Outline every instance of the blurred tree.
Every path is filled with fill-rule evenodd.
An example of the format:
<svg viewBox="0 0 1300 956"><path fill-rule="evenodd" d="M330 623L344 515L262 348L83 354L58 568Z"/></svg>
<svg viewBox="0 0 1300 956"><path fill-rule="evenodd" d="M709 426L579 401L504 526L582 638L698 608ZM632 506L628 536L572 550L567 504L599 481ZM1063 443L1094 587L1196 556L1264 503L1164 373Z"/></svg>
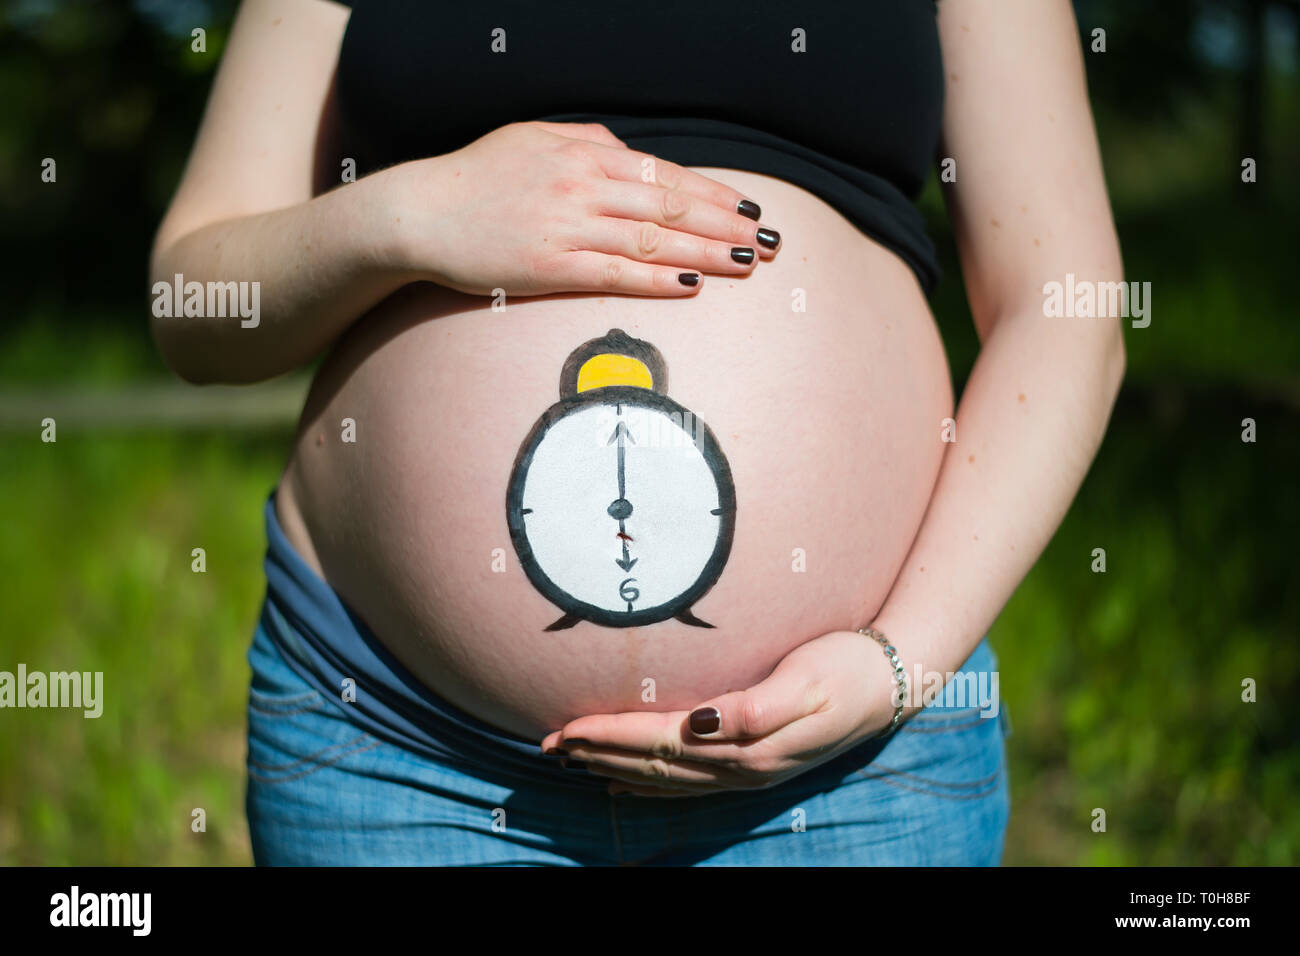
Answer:
<svg viewBox="0 0 1300 956"><path fill-rule="evenodd" d="M1128 118L1153 122L1168 121L1188 94L1203 95L1213 87L1213 68L1197 51L1192 40L1199 24L1233 5L1233 0L1186 0L1170 3L1135 3L1130 0L1075 0L1074 6L1084 46L1091 98ZM1093 29L1106 31L1106 52L1100 55L1089 52Z"/></svg>
<svg viewBox="0 0 1300 956"><path fill-rule="evenodd" d="M1086 45L1094 28L1106 29L1107 54L1086 56L1090 91L1095 105L1117 117L1145 123L1177 124L1181 107L1211 97L1225 87L1224 78L1236 73L1236 82L1227 84L1228 98L1224 105L1231 109L1236 126L1234 146L1240 157L1253 157L1263 167L1267 152L1268 37L1270 21L1289 19L1292 35L1300 6L1300 0L1187 0L1181 3L1132 3L1125 0L1075 0L1076 15ZM1249 190L1245 196L1256 201L1265 190Z"/></svg>
<svg viewBox="0 0 1300 956"><path fill-rule="evenodd" d="M18 316L35 312L68 313L70 318L91 322L147 301L146 260L151 237L188 152L236 4L234 0L176 4L166 11L157 3L28 0L6 4L0 12L0 171L6 186L0 193L0 253L14 279L5 288L10 307ZM206 29L206 53L191 52L190 29ZM55 159L57 181L42 182L42 162Z"/></svg>

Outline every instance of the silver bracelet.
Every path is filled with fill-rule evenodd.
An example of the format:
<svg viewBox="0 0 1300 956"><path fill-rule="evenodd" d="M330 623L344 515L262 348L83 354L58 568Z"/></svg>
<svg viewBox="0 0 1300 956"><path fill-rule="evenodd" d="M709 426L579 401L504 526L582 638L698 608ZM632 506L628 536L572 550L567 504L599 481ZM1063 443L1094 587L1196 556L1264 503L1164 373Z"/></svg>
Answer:
<svg viewBox="0 0 1300 956"><path fill-rule="evenodd" d="M893 668L896 688L892 701L895 706L895 712L889 725L868 739L876 739L888 736L896 730L900 723L907 694L906 673L896 649L883 633L871 627L857 628L859 633L878 642Z"/></svg>

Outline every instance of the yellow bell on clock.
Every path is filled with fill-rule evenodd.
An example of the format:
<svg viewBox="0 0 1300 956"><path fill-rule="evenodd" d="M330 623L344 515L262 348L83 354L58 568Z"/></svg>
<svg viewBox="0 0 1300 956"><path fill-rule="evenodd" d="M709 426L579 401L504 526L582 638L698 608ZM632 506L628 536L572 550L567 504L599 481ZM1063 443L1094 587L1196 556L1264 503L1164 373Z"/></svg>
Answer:
<svg viewBox="0 0 1300 956"><path fill-rule="evenodd" d="M580 393L597 388L620 385L654 389L653 377L647 365L638 359L628 355L606 353L597 355L587 360L579 369L576 386L576 392Z"/></svg>

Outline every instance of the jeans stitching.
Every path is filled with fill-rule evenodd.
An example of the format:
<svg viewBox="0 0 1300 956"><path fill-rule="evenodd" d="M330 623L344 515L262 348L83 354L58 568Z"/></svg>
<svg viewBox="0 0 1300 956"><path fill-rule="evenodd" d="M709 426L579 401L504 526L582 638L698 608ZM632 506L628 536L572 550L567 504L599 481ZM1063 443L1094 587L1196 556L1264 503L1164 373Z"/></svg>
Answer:
<svg viewBox="0 0 1300 956"><path fill-rule="evenodd" d="M337 763L345 758L356 754L363 753L381 745L382 741L372 740L371 742L347 752L339 754L332 759L293 775L281 777L272 777L254 773L250 768L248 774L250 778L259 782L272 784L289 782L303 778ZM253 765L253 761L249 760L250 765Z"/></svg>
<svg viewBox="0 0 1300 956"><path fill-rule="evenodd" d="M892 787L912 793L922 793L927 796L937 797L941 800L982 800L997 792L997 780L998 774L993 774L993 782L982 791L967 793L945 793L934 790L929 790L925 787L910 787L898 780L891 779L891 774L869 774L864 769L857 772L868 780L877 780Z"/></svg>
<svg viewBox="0 0 1300 956"><path fill-rule="evenodd" d="M249 708L262 714L270 716L286 716L321 710L324 700L319 691L313 689L291 697L275 700L257 699L257 692L250 690Z"/></svg>
<svg viewBox="0 0 1300 956"><path fill-rule="evenodd" d="M266 764L253 760L250 754L248 761L249 765L268 772L286 771L305 763L317 761L321 756L330 752L349 747L365 741L374 739L368 734L362 734L350 740L325 747L311 754L284 764Z"/></svg>
<svg viewBox="0 0 1300 956"><path fill-rule="evenodd" d="M996 792L998 780L1003 770L1000 765L998 769L987 777L969 784L954 784L931 780L901 771L888 770L884 773L870 773L864 770L854 772L868 780L876 780L897 788L950 800L963 800L980 799ZM901 777L917 781L935 787L955 789L968 789L983 786L982 790L965 793L945 793L940 790L933 790L920 787L909 786L893 777Z"/></svg>
<svg viewBox="0 0 1300 956"><path fill-rule="evenodd" d="M920 727L910 726L910 722L899 729L899 733L941 733L974 728L980 726L982 721L996 719L980 717L967 723L930 727Z"/></svg>
<svg viewBox="0 0 1300 956"><path fill-rule="evenodd" d="M294 710L270 711L250 705L250 710L261 716L268 717L287 717L296 716L304 714L313 714L320 713L324 710L324 706L318 704L312 706L299 708Z"/></svg>
<svg viewBox="0 0 1300 956"><path fill-rule="evenodd" d="M953 801L963 801L985 799L997 792L997 786L993 785L982 791L965 794L947 794L924 788L909 786L882 775L878 777L868 777L868 779L878 779L883 783L901 790Z"/></svg>
<svg viewBox="0 0 1300 956"><path fill-rule="evenodd" d="M910 722L921 721L939 721L964 717L969 714L982 712L982 707L972 706L956 708L936 707L931 706L923 708L913 716Z"/></svg>

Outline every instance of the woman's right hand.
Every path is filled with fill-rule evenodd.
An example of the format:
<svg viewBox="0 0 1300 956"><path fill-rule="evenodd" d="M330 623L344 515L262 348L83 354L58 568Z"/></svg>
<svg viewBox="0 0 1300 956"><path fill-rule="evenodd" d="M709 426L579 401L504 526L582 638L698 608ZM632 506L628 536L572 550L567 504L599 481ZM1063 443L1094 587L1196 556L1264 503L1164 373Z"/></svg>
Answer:
<svg viewBox="0 0 1300 956"><path fill-rule="evenodd" d="M583 291L656 296L689 296L700 288L699 273L747 275L759 258L773 255L780 235L758 224L758 207L736 190L680 166L628 148L601 124L522 122L501 127L452 153L388 169L401 267L412 274L469 294L490 294L498 288L513 296Z"/></svg>

